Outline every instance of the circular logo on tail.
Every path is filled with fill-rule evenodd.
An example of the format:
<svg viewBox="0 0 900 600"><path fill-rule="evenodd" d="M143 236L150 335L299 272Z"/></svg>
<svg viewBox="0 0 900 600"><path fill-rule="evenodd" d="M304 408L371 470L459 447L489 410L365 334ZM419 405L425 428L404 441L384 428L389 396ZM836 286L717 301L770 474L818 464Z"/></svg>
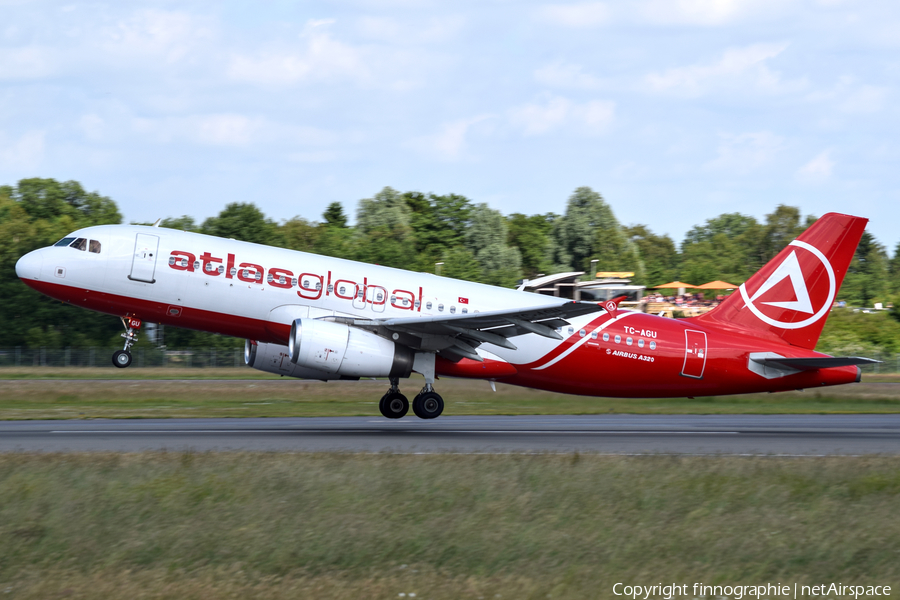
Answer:
<svg viewBox="0 0 900 600"><path fill-rule="evenodd" d="M746 289L746 284L741 284L739 289L746 306L762 321L772 326L787 329L799 329L814 323L826 315L832 305L837 290L835 274L832 265L821 251L806 242L795 240L788 245L795 247L751 296ZM824 267L828 282L827 291L822 276L809 276L819 269L819 262ZM811 315L796 321L780 320L788 316L801 317L805 315ZM804 267L808 276L804 278Z"/></svg>

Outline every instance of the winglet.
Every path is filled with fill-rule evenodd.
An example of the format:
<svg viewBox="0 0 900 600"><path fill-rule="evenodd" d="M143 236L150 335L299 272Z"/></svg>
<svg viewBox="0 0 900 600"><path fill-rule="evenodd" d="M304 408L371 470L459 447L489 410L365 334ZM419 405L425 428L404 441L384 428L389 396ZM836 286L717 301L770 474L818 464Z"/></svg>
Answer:
<svg viewBox="0 0 900 600"><path fill-rule="evenodd" d="M618 297L608 300L602 303L602 305L610 315L613 318L615 318L617 313L619 303L628 297L623 295Z"/></svg>

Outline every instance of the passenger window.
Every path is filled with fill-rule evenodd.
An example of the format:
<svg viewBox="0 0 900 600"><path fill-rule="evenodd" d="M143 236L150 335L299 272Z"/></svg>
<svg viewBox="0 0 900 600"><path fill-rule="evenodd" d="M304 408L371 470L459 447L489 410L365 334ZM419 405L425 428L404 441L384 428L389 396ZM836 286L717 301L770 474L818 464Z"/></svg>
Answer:
<svg viewBox="0 0 900 600"><path fill-rule="evenodd" d="M87 250L87 239L83 238L78 238L72 243L71 247L78 250L83 251Z"/></svg>
<svg viewBox="0 0 900 600"><path fill-rule="evenodd" d="M89 249L90 253L98 253L98 255L101 251L101 244L99 241L95 240L90 240Z"/></svg>
<svg viewBox="0 0 900 600"><path fill-rule="evenodd" d="M54 246L62 247L69 246L75 238L71 237L67 237L60 240L56 243L55 242Z"/></svg>

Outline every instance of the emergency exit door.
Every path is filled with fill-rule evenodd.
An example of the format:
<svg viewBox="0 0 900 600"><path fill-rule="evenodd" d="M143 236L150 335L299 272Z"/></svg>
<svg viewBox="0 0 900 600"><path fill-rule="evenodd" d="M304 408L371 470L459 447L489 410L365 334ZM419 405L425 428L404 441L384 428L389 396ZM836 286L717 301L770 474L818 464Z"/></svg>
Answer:
<svg viewBox="0 0 900 600"><path fill-rule="evenodd" d="M157 258L159 240L158 236L140 233L137 233L136 238L131 273L128 278L135 281L140 281L150 283L155 283L155 269Z"/></svg>
<svg viewBox="0 0 900 600"><path fill-rule="evenodd" d="M688 377L700 379L703 375L707 356L707 338L705 332L693 330L685 330L685 357L681 375Z"/></svg>

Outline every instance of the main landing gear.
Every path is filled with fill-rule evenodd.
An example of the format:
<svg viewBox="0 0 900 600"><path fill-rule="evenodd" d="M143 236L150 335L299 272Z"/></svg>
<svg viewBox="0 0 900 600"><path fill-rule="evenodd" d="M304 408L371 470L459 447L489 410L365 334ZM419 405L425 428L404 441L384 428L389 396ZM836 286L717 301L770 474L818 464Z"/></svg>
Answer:
<svg viewBox="0 0 900 600"><path fill-rule="evenodd" d="M121 320L126 330L121 336L125 339L124 349L115 352L112 357L112 361L113 365L119 368L125 368L131 365L132 361L132 355L130 351L131 348L137 340L137 333L139 332L142 322L141 320L133 317L122 317Z"/></svg>
<svg viewBox="0 0 900 600"><path fill-rule="evenodd" d="M408 400L399 390L399 379L392 376L390 380L391 386L387 393L382 397L379 403L379 408L383 416L392 419L400 419L408 413L410 405ZM441 415L444 408L444 402L440 395L436 393L429 382L414 399L412 405L414 413L421 419L433 419Z"/></svg>

